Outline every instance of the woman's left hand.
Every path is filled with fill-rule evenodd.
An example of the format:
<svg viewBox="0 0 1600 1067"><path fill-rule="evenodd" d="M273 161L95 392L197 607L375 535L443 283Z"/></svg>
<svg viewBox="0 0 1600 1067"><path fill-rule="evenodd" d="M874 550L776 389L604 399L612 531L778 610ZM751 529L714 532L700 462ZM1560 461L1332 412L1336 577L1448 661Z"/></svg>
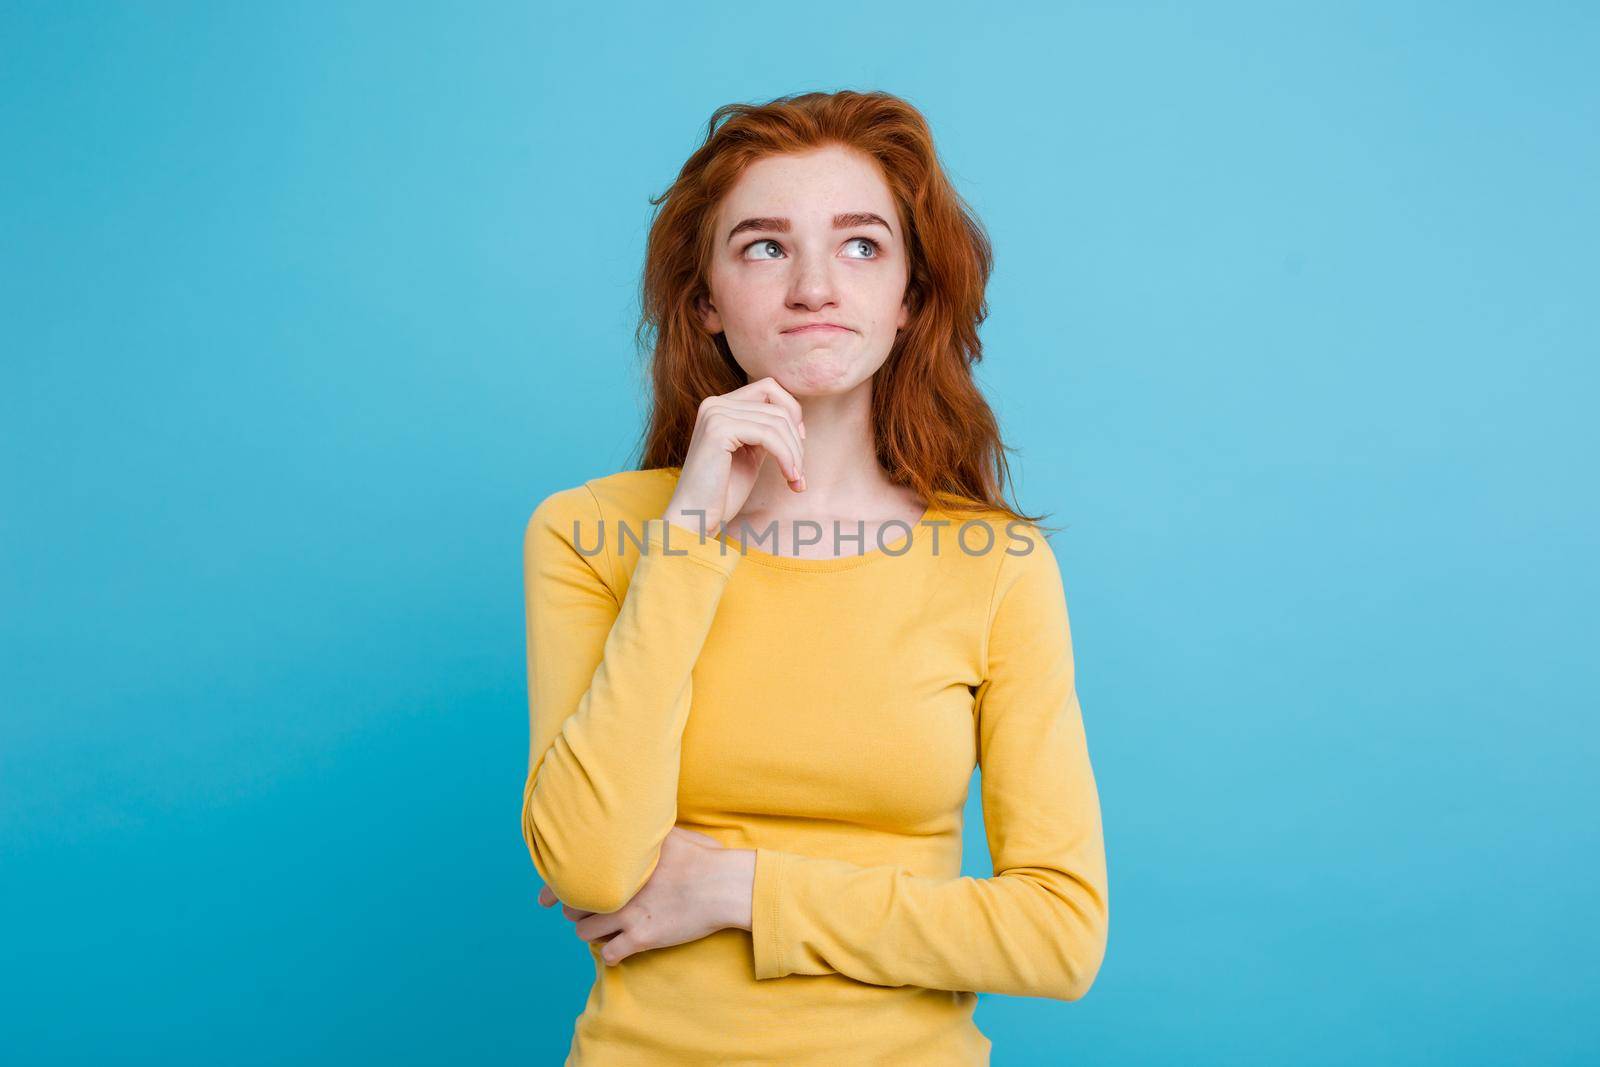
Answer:
<svg viewBox="0 0 1600 1067"><path fill-rule="evenodd" d="M750 929L755 850L727 848L710 836L674 826L662 844L660 860L645 885L619 911L608 913L587 912L563 904L563 915L575 921L575 932L585 941L601 943L601 957L610 966L637 952L691 942L725 928ZM559 902L550 888L543 886L538 897L541 906L549 907Z"/></svg>

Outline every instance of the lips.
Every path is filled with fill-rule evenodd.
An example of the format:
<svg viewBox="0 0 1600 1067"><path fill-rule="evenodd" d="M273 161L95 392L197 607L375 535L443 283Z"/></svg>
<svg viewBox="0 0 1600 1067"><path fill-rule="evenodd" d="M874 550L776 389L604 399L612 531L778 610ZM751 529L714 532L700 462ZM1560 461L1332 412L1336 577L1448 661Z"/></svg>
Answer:
<svg viewBox="0 0 1600 1067"><path fill-rule="evenodd" d="M799 326L783 331L787 334L840 331L848 332L847 328L837 324L825 323L818 323Z"/></svg>

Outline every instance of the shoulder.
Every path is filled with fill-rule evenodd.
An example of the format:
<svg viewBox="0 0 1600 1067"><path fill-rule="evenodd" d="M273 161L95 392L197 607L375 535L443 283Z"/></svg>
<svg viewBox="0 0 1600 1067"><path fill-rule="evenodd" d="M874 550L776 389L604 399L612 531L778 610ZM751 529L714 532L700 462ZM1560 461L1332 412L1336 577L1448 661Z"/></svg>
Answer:
<svg viewBox="0 0 1600 1067"><path fill-rule="evenodd" d="M1065 615L1065 590L1058 556L1047 534L1036 524L1000 513L995 519L997 524L996 559L992 566L992 584L988 608L988 631L1011 630L1054 623Z"/></svg>
<svg viewBox="0 0 1600 1067"><path fill-rule="evenodd" d="M586 567L601 577L617 593L624 589L632 558L624 554L629 540L642 541L647 520L662 515L676 485L678 468L626 469L549 492L535 506L524 528L523 551L530 572L550 568Z"/></svg>
<svg viewBox="0 0 1600 1067"><path fill-rule="evenodd" d="M996 604L1011 589L1020 584L1043 584L1060 588L1059 560L1049 535L1034 522L1015 518L1000 512L995 519L998 525L1001 560L996 575Z"/></svg>
<svg viewBox="0 0 1600 1067"><path fill-rule="evenodd" d="M588 479L578 484L552 491L535 505L528 524L528 529L556 529L572 531L574 521L584 528L601 520L608 520L612 523L642 523L644 519L660 515L670 499L678 473L676 468L630 469Z"/></svg>
<svg viewBox="0 0 1600 1067"><path fill-rule="evenodd" d="M1035 523L1015 517L1000 509L974 502L966 507L942 506L938 514L938 521L947 528L944 535L957 556L970 560L975 580L983 581L986 589L996 594L995 600L1011 584L1055 567L1056 560L1046 533Z"/></svg>
<svg viewBox="0 0 1600 1067"><path fill-rule="evenodd" d="M645 520L661 516L671 498L680 472L678 468L627 469L589 480L583 484L592 494L603 516L615 523L624 523L641 530Z"/></svg>

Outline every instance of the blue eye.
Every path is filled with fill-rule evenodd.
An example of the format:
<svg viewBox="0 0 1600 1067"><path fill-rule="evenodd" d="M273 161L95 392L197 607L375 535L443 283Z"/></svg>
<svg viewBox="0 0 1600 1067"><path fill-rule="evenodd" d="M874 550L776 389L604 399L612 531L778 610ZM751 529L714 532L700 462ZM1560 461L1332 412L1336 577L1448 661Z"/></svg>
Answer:
<svg viewBox="0 0 1600 1067"><path fill-rule="evenodd" d="M879 242L869 237L862 236L852 238L847 242L847 246L864 244L871 247L872 255L850 257L868 259L879 258L882 253L882 247ZM762 239L753 242L744 249L747 256L752 249L769 246L781 249L779 242L773 239ZM756 259L767 259L778 258L774 256L757 256Z"/></svg>

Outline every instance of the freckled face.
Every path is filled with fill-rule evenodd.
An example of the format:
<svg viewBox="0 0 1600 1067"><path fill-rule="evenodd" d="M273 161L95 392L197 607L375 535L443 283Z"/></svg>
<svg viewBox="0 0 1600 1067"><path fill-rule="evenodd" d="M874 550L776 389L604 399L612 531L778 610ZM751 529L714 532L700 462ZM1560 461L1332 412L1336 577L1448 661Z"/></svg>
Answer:
<svg viewBox="0 0 1600 1067"><path fill-rule="evenodd" d="M719 206L714 253L708 272L709 301L701 304L702 321L711 333L723 333L734 358L752 380L771 376L794 395L822 395L846 392L870 378L886 360L898 332L910 318L904 295L910 272L898 215L888 187L872 158L845 147L831 146L803 153L767 157L749 165Z"/></svg>

